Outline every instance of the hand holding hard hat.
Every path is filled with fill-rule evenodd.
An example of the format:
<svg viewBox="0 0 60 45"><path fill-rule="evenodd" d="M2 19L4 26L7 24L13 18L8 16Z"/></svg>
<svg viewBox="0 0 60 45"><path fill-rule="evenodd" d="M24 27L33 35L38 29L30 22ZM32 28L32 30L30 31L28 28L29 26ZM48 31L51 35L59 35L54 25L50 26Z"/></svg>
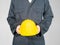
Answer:
<svg viewBox="0 0 60 45"><path fill-rule="evenodd" d="M40 32L40 27L41 26L37 25L38 31L39 34Z"/></svg>
<svg viewBox="0 0 60 45"><path fill-rule="evenodd" d="M18 25L16 29L16 31L19 35L20 34L19 29L20 29L20 25ZM40 31L40 27L41 26L37 25L38 30L38 34Z"/></svg>
<svg viewBox="0 0 60 45"><path fill-rule="evenodd" d="M16 31L17 33L23 36L32 36L38 34L40 31L40 26L35 24L35 22L29 19L24 20L21 24L22 25L17 26Z"/></svg>
<svg viewBox="0 0 60 45"><path fill-rule="evenodd" d="M19 32L20 26L19 24L16 29L17 34L21 34Z"/></svg>

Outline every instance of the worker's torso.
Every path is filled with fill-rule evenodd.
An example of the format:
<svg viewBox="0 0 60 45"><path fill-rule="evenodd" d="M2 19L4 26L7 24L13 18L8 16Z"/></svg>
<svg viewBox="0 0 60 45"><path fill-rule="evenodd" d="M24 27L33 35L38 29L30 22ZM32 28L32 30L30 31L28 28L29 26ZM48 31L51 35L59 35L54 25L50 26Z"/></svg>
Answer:
<svg viewBox="0 0 60 45"><path fill-rule="evenodd" d="M41 22L44 10L44 0L32 0L32 2L30 4L28 0L15 0L14 5L14 10L15 8L14 12L16 17L17 22L18 21L21 19L23 20L26 19L30 19L34 20L37 24Z"/></svg>
<svg viewBox="0 0 60 45"><path fill-rule="evenodd" d="M42 19L43 13L44 12L44 1L43 0L32 0L32 2L30 3L28 2L28 0L15 0L15 2L14 2L14 13L16 17L16 21L19 22L20 25L20 22L22 22L22 20L24 20L24 19L31 19L34 20L38 25L41 22ZM13 40L13 45L45 45L43 36L39 37L37 35L36 37L29 37L29 38L27 37L18 36L18 35L15 35ZM19 21L21 21L19 22Z"/></svg>

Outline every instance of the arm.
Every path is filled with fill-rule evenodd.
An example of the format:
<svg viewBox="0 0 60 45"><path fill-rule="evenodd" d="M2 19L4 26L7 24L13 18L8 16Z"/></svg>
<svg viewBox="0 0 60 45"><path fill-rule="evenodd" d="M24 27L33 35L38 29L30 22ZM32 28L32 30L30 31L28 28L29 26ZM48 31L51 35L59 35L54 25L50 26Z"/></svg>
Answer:
<svg viewBox="0 0 60 45"><path fill-rule="evenodd" d="M49 6L49 1L48 0L44 0L45 2L44 9L43 18L44 18L39 24L41 32L39 34L40 36L46 33L48 30L51 24L53 16L50 5Z"/></svg>
<svg viewBox="0 0 60 45"><path fill-rule="evenodd" d="M12 33L15 34L16 32L16 28L18 24L16 21L15 15L14 12L14 4L15 0L11 0L11 3L8 15L7 19L8 23L10 26Z"/></svg>

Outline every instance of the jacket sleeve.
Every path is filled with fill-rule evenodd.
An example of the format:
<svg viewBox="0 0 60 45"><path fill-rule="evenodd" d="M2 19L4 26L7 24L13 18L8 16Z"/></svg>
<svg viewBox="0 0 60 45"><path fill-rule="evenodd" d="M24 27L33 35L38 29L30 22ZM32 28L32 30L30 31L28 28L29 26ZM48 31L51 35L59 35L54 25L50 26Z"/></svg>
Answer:
<svg viewBox="0 0 60 45"><path fill-rule="evenodd" d="M7 19L8 23L10 26L10 28L13 34L17 33L15 31L18 24L17 22L16 24L16 20L14 12L14 4L15 0L11 0L10 8L9 11Z"/></svg>
<svg viewBox="0 0 60 45"><path fill-rule="evenodd" d="M40 36L46 33L48 30L51 24L53 16L53 14L51 10L51 8L49 4L49 1L48 0L44 0L45 2L44 7L43 20L39 23L40 29L41 27L41 32L39 34Z"/></svg>

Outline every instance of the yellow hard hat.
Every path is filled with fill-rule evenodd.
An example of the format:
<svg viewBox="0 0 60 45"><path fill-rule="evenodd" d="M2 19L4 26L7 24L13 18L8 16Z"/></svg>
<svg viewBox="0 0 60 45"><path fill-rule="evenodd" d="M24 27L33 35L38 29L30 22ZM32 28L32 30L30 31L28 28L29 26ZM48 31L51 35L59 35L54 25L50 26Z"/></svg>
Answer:
<svg viewBox="0 0 60 45"><path fill-rule="evenodd" d="M38 34L38 29L34 21L29 19L25 19L27 20L24 20L21 24L19 32L22 36L32 36Z"/></svg>

